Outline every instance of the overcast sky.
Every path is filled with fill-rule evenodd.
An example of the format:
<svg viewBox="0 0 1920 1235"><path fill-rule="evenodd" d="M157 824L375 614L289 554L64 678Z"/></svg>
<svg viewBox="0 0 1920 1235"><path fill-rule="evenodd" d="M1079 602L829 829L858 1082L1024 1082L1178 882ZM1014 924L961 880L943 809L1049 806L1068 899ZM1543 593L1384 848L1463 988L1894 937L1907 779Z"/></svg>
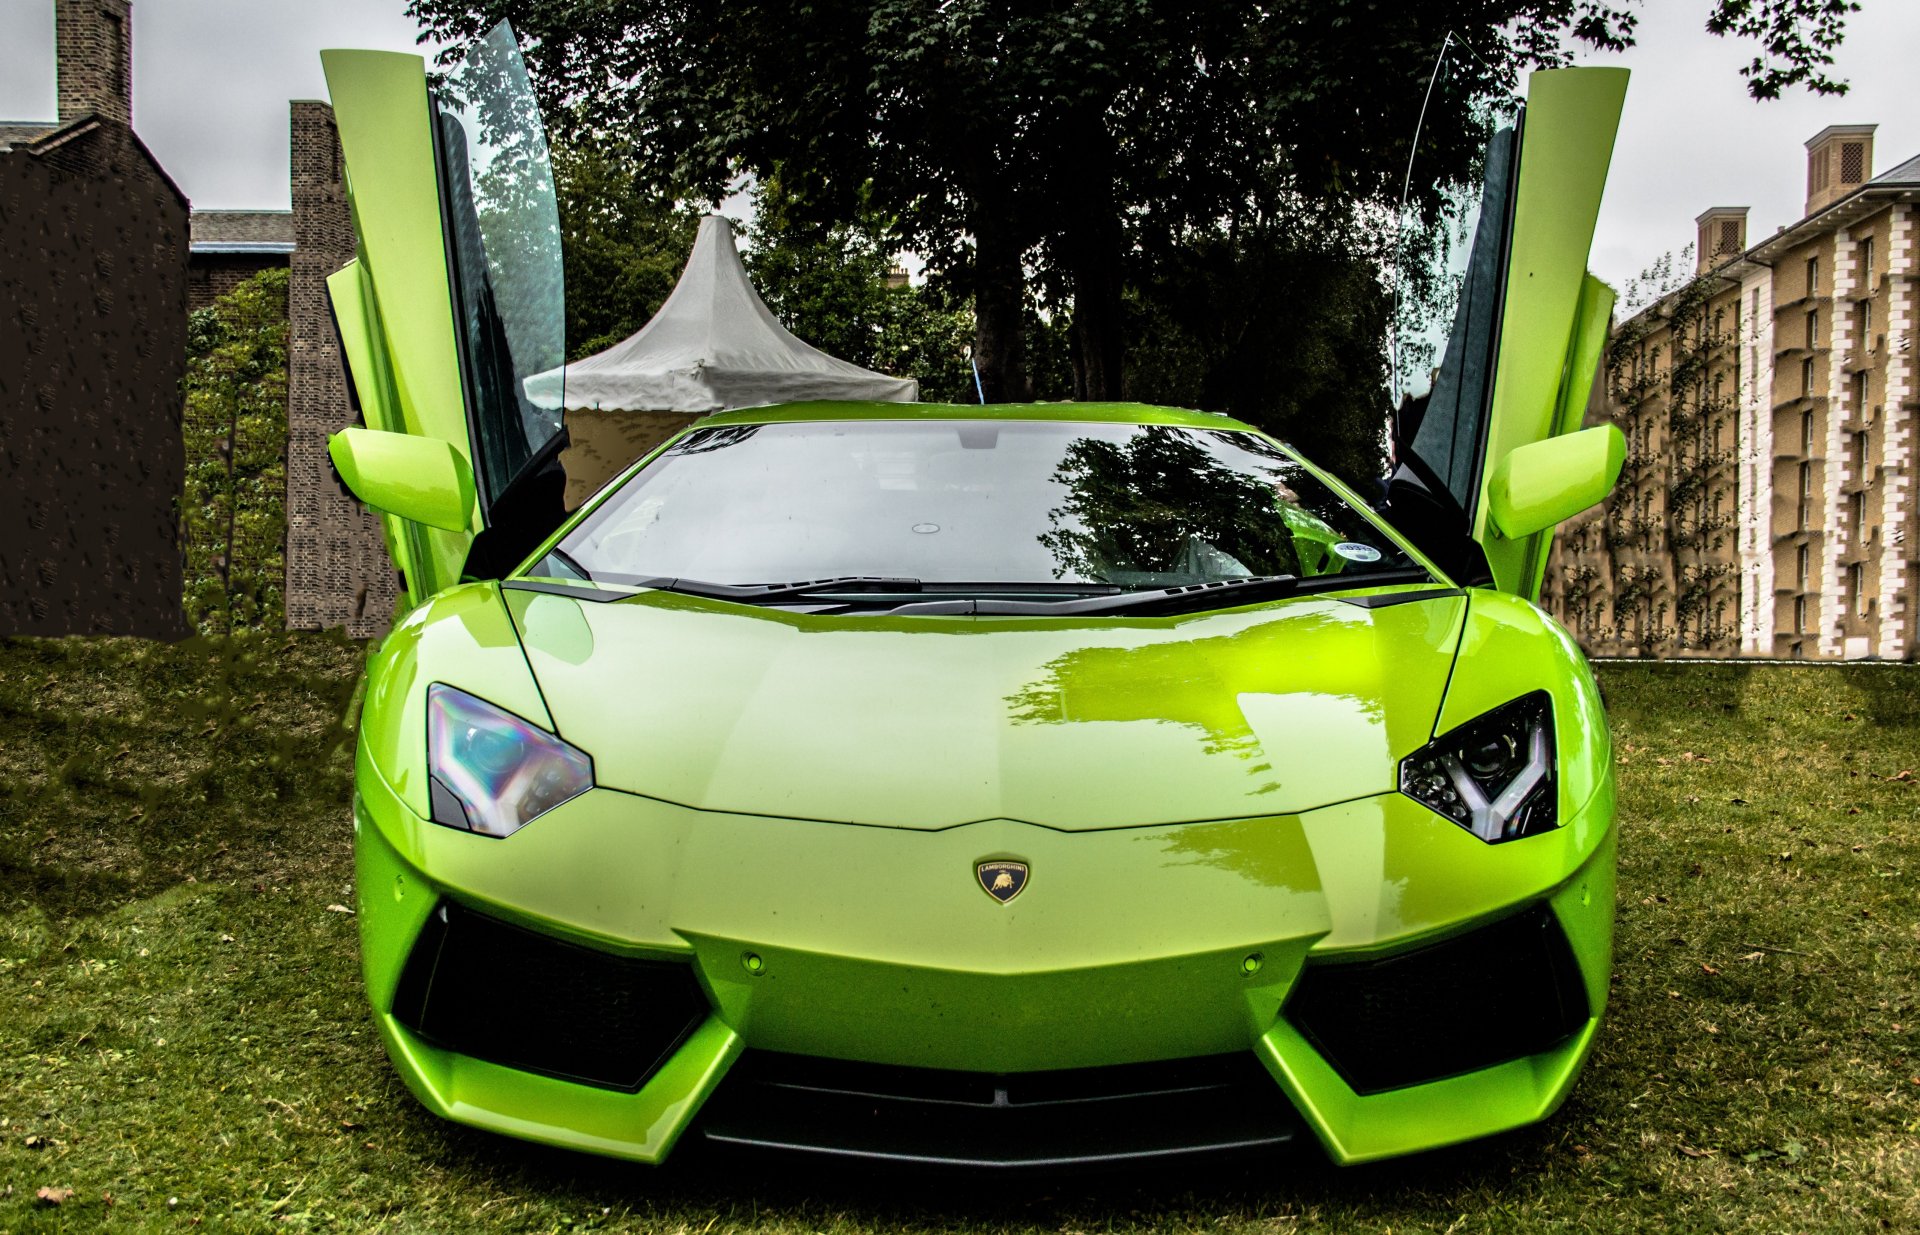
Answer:
<svg viewBox="0 0 1920 1235"><path fill-rule="evenodd" d="M1693 216L1712 205L1748 205L1754 240L1800 217L1804 193L1804 140L1831 123L1877 123L1876 173L1920 152L1920 87L1912 68L1920 57L1920 4L1910 0L1865 0L1865 11L1853 17L1838 66L1853 90L1838 100L1797 95L1764 105L1749 100L1737 69L1752 54L1750 45L1707 36L1700 28L1710 0L1648 0L1642 7L1639 48L1621 57L1585 56L1583 63L1620 63L1635 70L1592 259L1594 271L1617 284L1693 238ZM404 0L134 0L135 116L139 132L199 208L284 208L287 204L287 99L326 97L317 50L338 45L415 51L414 29L401 15ZM0 0L0 120L39 120L54 114L52 0Z"/></svg>

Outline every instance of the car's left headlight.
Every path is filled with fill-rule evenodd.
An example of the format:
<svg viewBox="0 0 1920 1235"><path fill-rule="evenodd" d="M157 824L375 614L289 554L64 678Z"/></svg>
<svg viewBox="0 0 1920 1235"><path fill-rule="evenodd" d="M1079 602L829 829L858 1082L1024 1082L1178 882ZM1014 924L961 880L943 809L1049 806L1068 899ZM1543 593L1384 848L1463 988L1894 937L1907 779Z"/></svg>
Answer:
<svg viewBox="0 0 1920 1235"><path fill-rule="evenodd" d="M1558 824L1551 696L1543 690L1509 702L1436 738L1400 763L1400 791L1492 844L1549 831Z"/></svg>
<svg viewBox="0 0 1920 1235"><path fill-rule="evenodd" d="M470 694L439 682L429 686L427 701L431 817L435 823L496 837L506 837L543 813L588 790L593 784L591 758L584 752L519 717Z"/></svg>

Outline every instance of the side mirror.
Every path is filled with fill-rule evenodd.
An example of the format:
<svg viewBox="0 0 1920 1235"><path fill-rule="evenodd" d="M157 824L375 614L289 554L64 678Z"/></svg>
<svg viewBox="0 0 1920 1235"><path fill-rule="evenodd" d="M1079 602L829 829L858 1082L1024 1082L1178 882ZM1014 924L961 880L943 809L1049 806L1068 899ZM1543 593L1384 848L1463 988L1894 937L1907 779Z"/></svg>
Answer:
<svg viewBox="0 0 1920 1235"><path fill-rule="evenodd" d="M329 437L329 455L343 482L357 497L375 510L444 530L463 531L470 529L476 494L472 470L466 460L446 441L403 433L349 427Z"/></svg>
<svg viewBox="0 0 1920 1235"><path fill-rule="evenodd" d="M1613 487L1623 466L1626 441L1617 426L1604 425L1518 447L1501 460L1490 479L1488 490L1490 520L1499 534L1517 540L1546 530L1604 500Z"/></svg>

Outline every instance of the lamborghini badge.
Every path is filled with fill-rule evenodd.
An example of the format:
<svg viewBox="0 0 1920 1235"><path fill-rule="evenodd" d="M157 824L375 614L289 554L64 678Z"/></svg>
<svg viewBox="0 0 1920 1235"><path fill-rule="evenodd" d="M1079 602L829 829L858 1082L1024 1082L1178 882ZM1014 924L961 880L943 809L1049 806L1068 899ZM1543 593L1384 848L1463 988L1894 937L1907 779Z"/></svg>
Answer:
<svg viewBox="0 0 1920 1235"><path fill-rule="evenodd" d="M1028 880L1028 866L1021 862L1005 860L982 861L976 865L976 875L983 889L1001 903L1009 902L1023 890Z"/></svg>

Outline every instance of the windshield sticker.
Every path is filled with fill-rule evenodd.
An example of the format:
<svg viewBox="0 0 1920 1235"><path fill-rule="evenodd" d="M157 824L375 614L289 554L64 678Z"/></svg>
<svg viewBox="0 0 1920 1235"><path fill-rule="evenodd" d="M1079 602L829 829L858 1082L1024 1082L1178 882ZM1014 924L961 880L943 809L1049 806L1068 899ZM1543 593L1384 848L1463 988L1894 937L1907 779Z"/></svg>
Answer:
<svg viewBox="0 0 1920 1235"><path fill-rule="evenodd" d="M1382 555L1379 550L1371 546L1353 542L1340 542L1332 545L1332 551L1342 558L1352 562L1368 563L1379 561Z"/></svg>

